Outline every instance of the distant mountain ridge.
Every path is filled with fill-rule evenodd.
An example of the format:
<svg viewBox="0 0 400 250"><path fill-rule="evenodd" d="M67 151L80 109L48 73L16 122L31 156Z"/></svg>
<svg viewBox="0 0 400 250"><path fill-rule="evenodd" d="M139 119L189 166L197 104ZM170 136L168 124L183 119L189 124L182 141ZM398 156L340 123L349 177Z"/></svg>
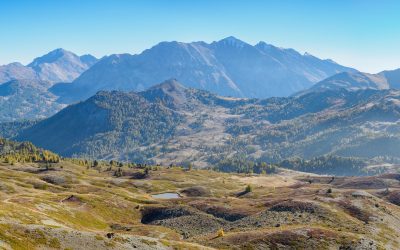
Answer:
<svg viewBox="0 0 400 250"><path fill-rule="evenodd" d="M307 53L301 54L294 50L281 48L262 42L253 46L234 37L229 37L212 43L198 42L187 43L175 42L162 42L138 55L122 54L105 57L99 60L90 55L79 56L63 49L57 49L35 59L27 67L17 62L0 67L1 100L5 108L0 115L0 123L28 119L41 119L58 111L66 104L84 100L101 90L143 91L169 78L175 78L184 83L186 87L204 90L224 96L260 98L279 96L301 95L315 91L334 90L344 88L348 90L400 88L400 70L384 71L378 74L367 74L339 65L330 59L322 60ZM10 91L17 92L16 87L22 88L18 93L23 93L15 100ZM171 103L177 107L181 103ZM13 108L20 111L13 113Z"/></svg>
<svg viewBox="0 0 400 250"><path fill-rule="evenodd" d="M176 42L162 42L136 55L125 54L106 56L70 84L55 85L52 91L66 101L71 102L84 99L102 90L142 91L166 79L175 78L184 83L188 87L206 90L222 95L240 97L257 97L262 98L274 96L286 96L307 88L325 78L340 72L357 72L354 69L342 66L330 60L322 60L308 54L302 55L292 49L283 49L261 42L254 46L233 37L229 37L213 43L197 42L188 43Z"/></svg>
<svg viewBox="0 0 400 250"><path fill-rule="evenodd" d="M78 56L72 52L61 49L56 49L43 56L34 59L31 63L26 66L19 63L13 63L6 65L0 66L0 84L12 80L35 80L44 81L52 83L65 82L71 82L87 69L97 62L97 59L91 55Z"/></svg>
<svg viewBox="0 0 400 250"><path fill-rule="evenodd" d="M345 72L334 75L317 83L310 88L300 92L296 95L307 93L313 91L320 91L330 89L330 90L339 89L343 88L349 90L374 89L378 90L391 89L400 89L400 69L393 70L383 71L377 74L373 74L358 72Z"/></svg>

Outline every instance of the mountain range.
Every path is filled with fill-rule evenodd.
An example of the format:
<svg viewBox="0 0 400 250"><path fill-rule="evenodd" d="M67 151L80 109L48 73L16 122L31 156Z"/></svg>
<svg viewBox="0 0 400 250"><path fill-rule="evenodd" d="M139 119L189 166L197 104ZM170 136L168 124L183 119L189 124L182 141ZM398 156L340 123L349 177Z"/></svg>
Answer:
<svg viewBox="0 0 400 250"><path fill-rule="evenodd" d="M265 99L255 99L224 97L202 90L187 88L175 80L170 80L141 92L102 91L85 101L69 106L53 116L19 131L14 139L27 140L65 156L73 156L142 162L175 163L193 162L197 167L205 167L233 157L245 156L256 161L278 162L288 158L297 157L308 159L324 155L333 155L358 157L371 160L384 159L390 162L399 162L400 130L399 124L400 114L400 90L378 90L366 89L355 91L343 89L312 92L296 97L277 97Z"/></svg>
<svg viewBox="0 0 400 250"><path fill-rule="evenodd" d="M261 99L272 96L297 96L315 92L345 89L351 91L373 89L377 90L398 89L400 85L400 70L386 71L376 74L363 73L353 69L339 65L331 60L321 60L307 53L303 55L292 49L283 49L261 42L253 46L233 37L229 37L212 43L198 42L187 43L175 42L162 42L138 55L125 54L106 56L99 60L90 55L78 56L71 52L62 49L58 49L36 59L26 66L18 63L14 63L0 67L0 81L6 81L0 85L0 103L2 107L0 114L0 122L10 122L24 120L35 120L49 117L58 112L68 104L84 100L94 95L99 91L138 91L149 98L149 92L156 96L157 89L151 89L154 85L171 77L183 80L184 87L205 90L218 95L244 98L255 97ZM318 105L324 101L315 100ZM293 112L287 108L289 113Z"/></svg>
<svg viewBox="0 0 400 250"><path fill-rule="evenodd" d="M0 84L2 91L0 98L3 109L0 115L0 122L7 122L28 119L41 119L54 114L67 104L87 99L98 91L106 90L141 91L169 78L178 78L188 87L206 90L221 95L239 97L254 97L263 98L273 96L286 96L305 89L319 81L340 72L358 72L353 69L339 65L331 60L321 60L307 53L303 55L292 49L283 49L261 42L253 46L233 37L229 37L219 41L210 43L200 42L185 43L179 42L162 42L138 55L123 54L107 56L99 60L90 55L79 56L63 49L57 49L35 59L26 66L16 63L0 66Z"/></svg>
<svg viewBox="0 0 400 250"><path fill-rule="evenodd" d="M101 90L142 91L166 79L175 78L182 82L188 87L207 90L220 95L239 97L253 97L262 98L274 96L287 96L296 92L310 87L315 83L340 72L357 72L354 69L342 66L330 60L321 60L309 54L303 55L292 49L283 49L261 42L253 46L233 37L229 37L219 41L210 43L200 42L185 43L179 42L162 42L153 47L135 55L125 54L111 55L102 59L76 79L70 84L58 84L51 89L54 93L61 96L64 102L72 102L85 99Z"/></svg>

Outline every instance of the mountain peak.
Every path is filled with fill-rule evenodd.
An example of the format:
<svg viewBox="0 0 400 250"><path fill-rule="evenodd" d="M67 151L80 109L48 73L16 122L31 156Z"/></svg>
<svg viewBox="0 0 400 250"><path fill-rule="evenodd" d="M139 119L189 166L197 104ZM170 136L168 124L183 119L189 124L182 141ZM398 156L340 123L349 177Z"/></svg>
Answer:
<svg viewBox="0 0 400 250"><path fill-rule="evenodd" d="M175 79L172 78L165 81L160 84L154 86L145 91L141 92L141 95L148 100L153 101L157 100L161 100L166 106L173 107L177 107L181 105L187 101L186 90L188 89L185 87Z"/></svg>
<svg viewBox="0 0 400 250"><path fill-rule="evenodd" d="M274 46L263 41L259 41L255 46L255 47L266 48L278 48Z"/></svg>
<svg viewBox="0 0 400 250"><path fill-rule="evenodd" d="M150 88L148 89L151 90L158 89L162 89L170 91L180 91L186 89L186 87L185 87L174 78L172 78Z"/></svg>
<svg viewBox="0 0 400 250"><path fill-rule="evenodd" d="M28 66L29 67L37 67L42 64L45 63L52 63L65 56L78 57L78 56L71 52L63 49L62 48L58 48L58 49L53 50L46 54L40 57L35 58Z"/></svg>
<svg viewBox="0 0 400 250"><path fill-rule="evenodd" d="M50 54L59 54L72 53L62 48L58 48L50 52L48 53Z"/></svg>
<svg viewBox="0 0 400 250"><path fill-rule="evenodd" d="M155 45L150 49L145 50L146 52L150 52L152 50L158 51L163 50L167 50L181 48L187 47L188 44L182 42L174 41L162 41Z"/></svg>
<svg viewBox="0 0 400 250"><path fill-rule="evenodd" d="M237 38L233 36L228 36L230 37L227 37L217 42L218 44L222 44L229 45L237 47L242 47L246 45L248 45L248 44Z"/></svg>
<svg viewBox="0 0 400 250"><path fill-rule="evenodd" d="M70 82L77 78L80 74L86 70L98 61L96 58L90 55L85 55L80 57L72 52L66 50L61 48L58 48L40 57L35 58L31 63L27 65L27 68L33 69L40 79L49 81L54 83L61 82Z"/></svg>

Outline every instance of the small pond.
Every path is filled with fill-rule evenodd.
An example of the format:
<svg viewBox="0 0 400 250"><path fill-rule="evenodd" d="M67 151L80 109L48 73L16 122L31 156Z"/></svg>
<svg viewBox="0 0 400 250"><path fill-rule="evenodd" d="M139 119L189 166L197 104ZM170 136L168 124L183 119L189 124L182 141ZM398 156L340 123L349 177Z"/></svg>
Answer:
<svg viewBox="0 0 400 250"><path fill-rule="evenodd" d="M168 193L163 193L151 195L153 198L158 199L177 199L182 197L177 193L170 193L166 192Z"/></svg>

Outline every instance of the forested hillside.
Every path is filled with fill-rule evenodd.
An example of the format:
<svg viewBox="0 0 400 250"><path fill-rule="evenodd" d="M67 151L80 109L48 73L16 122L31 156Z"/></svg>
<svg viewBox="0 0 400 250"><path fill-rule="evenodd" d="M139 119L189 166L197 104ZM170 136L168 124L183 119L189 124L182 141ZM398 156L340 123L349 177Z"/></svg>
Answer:
<svg viewBox="0 0 400 250"><path fill-rule="evenodd" d="M0 162L12 164L19 162L25 163L26 162L36 162L51 163L55 163L59 161L60 157L56 154L50 151L38 148L29 142L16 142L5 139L0 138Z"/></svg>
<svg viewBox="0 0 400 250"><path fill-rule="evenodd" d="M371 90L349 91L344 89L313 92L296 97L260 99L247 99L220 97L205 91L186 88L175 80L170 80L140 93L107 92L103 91L83 102L72 105L52 117L20 131L15 138L19 140L27 140L65 156L80 156L92 158L127 160L137 162L186 164L190 162L197 167L217 166L224 162L237 159L259 163L264 162L277 164L287 159L298 157L306 160L326 155L334 155L359 158L363 161L373 159L380 163L387 162L394 164L400 163L400 154L397 149L400 145L399 135L400 129L397 121L400 117L400 92L393 90ZM354 169L354 173L363 174L361 170ZM319 173L319 168L311 170ZM362 168L356 164L353 168ZM353 173L349 168L348 175ZM326 170L330 173L335 170Z"/></svg>
<svg viewBox="0 0 400 250"><path fill-rule="evenodd" d="M157 103L151 103L135 93L111 92L100 92L86 101L72 105L52 117L37 124L23 131L17 138L23 140L31 141L38 145L52 150L66 156L80 156L100 158L106 158L129 159L133 161L145 161L146 153L141 154L140 147L151 148L152 144L164 142L173 135L177 125L182 118L179 114Z"/></svg>

